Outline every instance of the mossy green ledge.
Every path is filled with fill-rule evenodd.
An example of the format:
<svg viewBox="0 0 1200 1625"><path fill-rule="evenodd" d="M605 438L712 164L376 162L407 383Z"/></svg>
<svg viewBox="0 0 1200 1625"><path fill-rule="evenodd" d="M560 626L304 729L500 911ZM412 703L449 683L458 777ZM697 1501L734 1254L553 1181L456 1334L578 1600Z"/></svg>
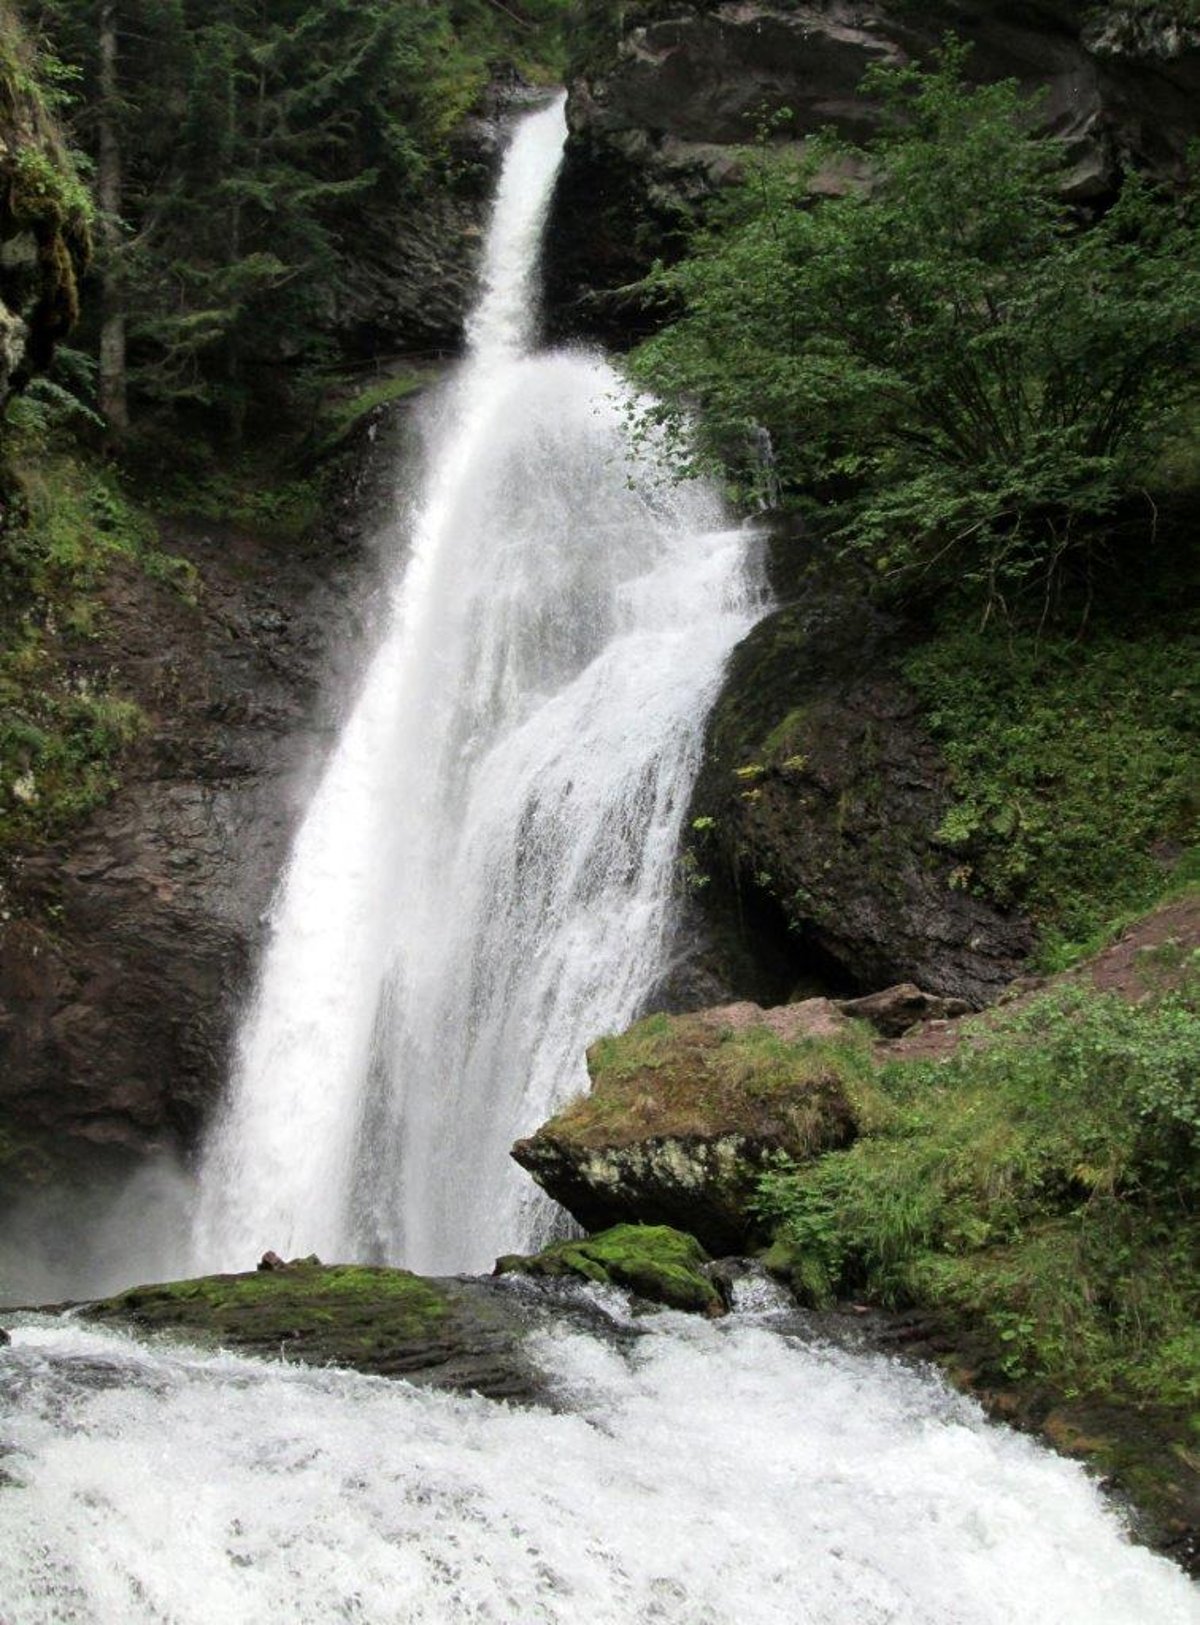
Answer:
<svg viewBox="0 0 1200 1625"><path fill-rule="evenodd" d="M522 1344L530 1320L521 1303L490 1281L430 1280L402 1269L353 1265L329 1266L303 1259L279 1268L135 1287L81 1311L91 1321L123 1323L140 1331L175 1333L189 1341L318 1366L337 1366L386 1377L401 1377L437 1387L517 1399L537 1399L542 1383L538 1372L523 1359Z"/></svg>
<svg viewBox="0 0 1200 1625"><path fill-rule="evenodd" d="M590 1232L631 1223L671 1226L695 1237L714 1255L735 1253L753 1241L755 1225L750 1206L759 1174L782 1155L796 1163L850 1143L856 1135L855 1078L870 1065L871 1038L845 1019L829 1001L819 999L771 1010L745 1003L682 1016L651 1015L620 1036L601 1039L587 1054L593 1090L513 1148L513 1157Z"/></svg>
<svg viewBox="0 0 1200 1625"><path fill-rule="evenodd" d="M554 1279L574 1277L601 1285L625 1288L636 1296L672 1308L716 1317L726 1313L725 1301L703 1268L711 1260L695 1238L666 1225L619 1225L592 1237L556 1243L534 1256L507 1255L497 1260L496 1274L515 1274Z"/></svg>

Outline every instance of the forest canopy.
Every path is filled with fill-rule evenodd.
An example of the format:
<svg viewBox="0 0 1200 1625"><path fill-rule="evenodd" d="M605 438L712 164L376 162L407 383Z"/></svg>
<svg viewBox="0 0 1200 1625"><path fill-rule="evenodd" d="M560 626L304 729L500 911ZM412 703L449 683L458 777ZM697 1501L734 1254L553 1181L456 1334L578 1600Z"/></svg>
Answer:
<svg viewBox="0 0 1200 1625"><path fill-rule="evenodd" d="M94 161L100 205L99 264L106 318L124 323L128 393L141 411L191 412L237 438L254 412L296 411L315 390L314 370L336 358L335 317L374 212L421 209L431 188L471 184L453 150L452 134L498 74L544 75L555 58L563 0L433 0L417 6L398 0L49 0L38 0L26 16L72 96L66 113L78 144ZM116 397L103 404L110 421L124 412Z"/></svg>

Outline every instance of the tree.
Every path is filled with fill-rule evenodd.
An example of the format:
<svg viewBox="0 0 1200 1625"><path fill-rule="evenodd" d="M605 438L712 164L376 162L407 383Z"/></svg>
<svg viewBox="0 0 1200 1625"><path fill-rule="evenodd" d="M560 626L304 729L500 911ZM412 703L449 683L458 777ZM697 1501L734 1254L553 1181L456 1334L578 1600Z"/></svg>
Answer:
<svg viewBox="0 0 1200 1625"><path fill-rule="evenodd" d="M154 0L36 0L39 30L81 75L74 133L95 160L102 212L100 322L91 337L100 352L103 406L113 428L121 429L125 380L133 418L189 419L205 438L215 429L239 440L253 423L275 425L290 412L302 422L321 367L336 358L336 315L362 252L365 218L402 208L420 211L431 187L448 184L453 167L448 135L488 82L492 65L561 14L564 0L528 0L499 7L487 0Z"/></svg>
<svg viewBox="0 0 1200 1625"><path fill-rule="evenodd" d="M864 552L884 580L983 583L989 605L1003 604L1034 584L1043 592L1102 541L1117 510L1145 479L1183 396L1196 390L1196 341L1200 333L1200 216L1196 195L1165 197L1132 175L1103 219L1083 230L1059 195L1062 156L1056 142L1033 133L1030 109L1013 83L970 87L962 80L964 49L948 42L932 69L876 68L862 86L890 115L884 132L868 150L837 147L868 179L843 196L813 201L808 182L836 144L823 139L800 167L764 152L756 176L681 265L657 278L684 313L636 355L633 370L667 399L658 413L689 466L719 466L743 498L761 489L763 430L774 448L772 475L790 501L820 504L842 545Z"/></svg>

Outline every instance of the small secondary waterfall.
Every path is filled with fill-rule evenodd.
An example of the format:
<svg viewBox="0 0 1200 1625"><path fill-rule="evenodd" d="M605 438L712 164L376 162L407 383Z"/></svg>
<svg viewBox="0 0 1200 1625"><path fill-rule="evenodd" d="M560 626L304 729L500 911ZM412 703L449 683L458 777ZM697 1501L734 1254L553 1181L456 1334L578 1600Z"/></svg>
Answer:
<svg viewBox="0 0 1200 1625"><path fill-rule="evenodd" d="M500 1251L536 1244L552 1210L507 1158L509 1144L586 1084L582 1053L590 1039L629 1022L660 972L671 910L674 853L698 758L703 722L727 655L758 613L746 531L731 528L716 497L700 485L674 486L660 476L653 448L631 449L628 392L604 361L584 354L532 352L539 239L566 132L561 100L518 126L499 183L468 356L444 403L386 629L299 833L277 904L255 1001L244 1026L229 1099L204 1158L195 1244L197 1268L246 1267L263 1251L381 1258L431 1273L483 1267Z"/></svg>

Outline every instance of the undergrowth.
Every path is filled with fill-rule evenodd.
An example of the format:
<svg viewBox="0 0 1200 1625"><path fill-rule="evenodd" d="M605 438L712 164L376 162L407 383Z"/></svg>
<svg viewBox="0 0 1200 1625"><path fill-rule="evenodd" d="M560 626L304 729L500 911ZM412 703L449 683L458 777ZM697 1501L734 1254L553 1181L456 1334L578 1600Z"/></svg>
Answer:
<svg viewBox="0 0 1200 1625"><path fill-rule="evenodd" d="M154 521L124 493L114 472L78 454L38 443L26 444L16 438L6 473L3 534L0 538L0 850L54 838L109 796L118 784L120 756L145 727L144 715L111 672L100 669L88 653L106 623L103 589L110 570L120 560L190 596L195 580L189 566L159 551Z"/></svg>
<svg viewBox="0 0 1200 1625"><path fill-rule="evenodd" d="M1047 1378L1069 1395L1117 1391L1166 1405L1200 1405L1200 954L1193 950L1172 973L1169 986L1135 1006L1085 985L1061 988L974 1031L948 1060L894 1062L880 1069L858 1142L804 1167L780 1166L761 1179L757 1212L776 1236L794 1279L816 1303L859 1292L887 1305L951 1312L982 1330L997 1374L1010 1379Z"/></svg>
<svg viewBox="0 0 1200 1625"><path fill-rule="evenodd" d="M1040 967L1059 969L1098 944L1114 921L1150 906L1182 881L1200 878L1200 773L1194 745L1200 723L1200 639L1184 631L1160 629L1146 635L1099 632L1086 639L1005 629L980 633L962 627L939 635L908 658L904 670L946 761L954 797L937 837L960 854L957 883L988 895L1004 907L1029 911L1041 930Z"/></svg>

